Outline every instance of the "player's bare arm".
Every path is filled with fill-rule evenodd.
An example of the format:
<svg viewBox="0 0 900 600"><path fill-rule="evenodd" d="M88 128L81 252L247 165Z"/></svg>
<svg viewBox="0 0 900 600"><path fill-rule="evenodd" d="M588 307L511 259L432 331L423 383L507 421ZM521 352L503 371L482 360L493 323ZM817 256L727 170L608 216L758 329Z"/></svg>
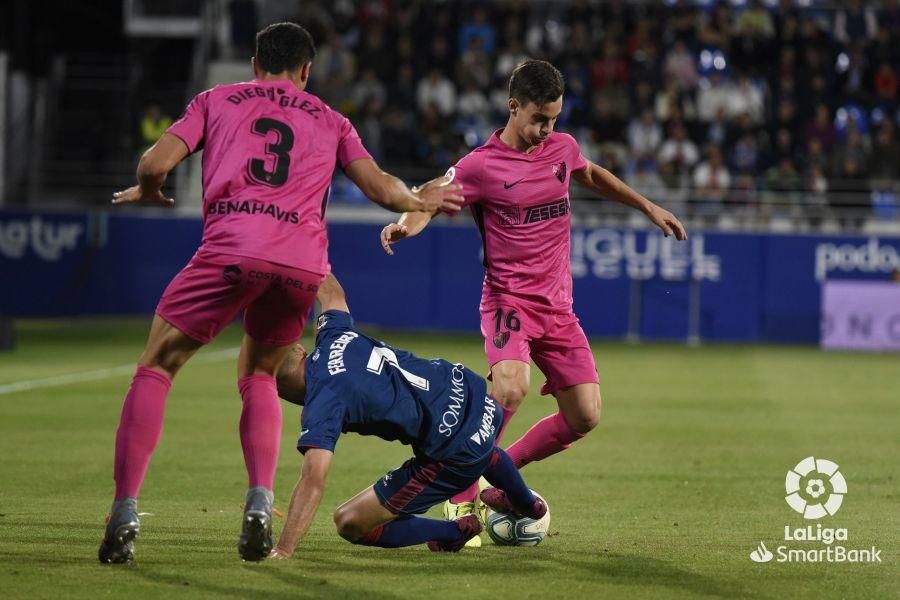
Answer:
<svg viewBox="0 0 900 600"><path fill-rule="evenodd" d="M317 300L320 305L320 310L323 312L331 310L349 312L349 308L346 300L346 296L342 287L334 275L329 273L320 285L317 294Z"/></svg>
<svg viewBox="0 0 900 600"><path fill-rule="evenodd" d="M434 217L440 211L435 211L431 213L421 212L409 212L405 213L399 218L397 222L388 224L382 230L380 236L381 244L385 252L389 255L393 255L394 252L391 246L403 239L413 237L423 231Z"/></svg>
<svg viewBox="0 0 900 600"><path fill-rule="evenodd" d="M391 246L399 241L419 234L441 210L437 209L431 212L405 212L395 223L391 223L385 226L380 235L381 244L385 252L389 255L395 254ZM423 186L413 188L413 192L432 185L445 186L452 180L446 175L427 181Z"/></svg>
<svg viewBox="0 0 900 600"><path fill-rule="evenodd" d="M270 558L287 558L292 555L300 541L304 537L312 522L322 498L327 474L333 455L332 451L316 448L310 448L305 452L300 478L294 489L285 523L278 542L271 554Z"/></svg>
<svg viewBox="0 0 900 600"><path fill-rule="evenodd" d="M573 172L572 178L584 187L599 195L639 210L645 214L666 236L673 235L680 241L687 239L686 230L680 221L669 211L657 205L631 188L610 172L599 166L589 161L586 169Z"/></svg>
<svg viewBox="0 0 900 600"><path fill-rule="evenodd" d="M117 204L140 202L169 206L174 204L174 199L168 198L161 192L161 188L169 172L189 154L189 149L179 137L169 133L164 133L158 141L143 154L137 169L137 174L138 185L113 194L112 203Z"/></svg>
<svg viewBox="0 0 900 600"><path fill-rule="evenodd" d="M460 211L464 199L459 193L460 185L448 185L436 179L415 190L408 188L400 179L381 170L373 159L359 159L350 163L345 169L347 175L369 199L383 207L394 212L420 212L432 213L438 210L443 210L454 214Z"/></svg>

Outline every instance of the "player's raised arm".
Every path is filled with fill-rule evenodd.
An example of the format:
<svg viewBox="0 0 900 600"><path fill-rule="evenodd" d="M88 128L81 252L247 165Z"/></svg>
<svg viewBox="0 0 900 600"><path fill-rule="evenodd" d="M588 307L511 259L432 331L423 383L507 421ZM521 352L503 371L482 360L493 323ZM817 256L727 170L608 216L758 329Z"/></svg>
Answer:
<svg viewBox="0 0 900 600"><path fill-rule="evenodd" d="M320 285L317 294L317 298L322 312L333 310L349 312L349 308L346 299L345 293L341 285L333 274L328 274Z"/></svg>
<svg viewBox="0 0 900 600"><path fill-rule="evenodd" d="M355 160L346 166L345 171L348 176L370 200L393 212L410 212L419 211L431 213L440 210L457 213L465 199L458 193L461 188L457 185L448 185L435 180L415 190L408 188L400 179L381 170L373 160L367 158Z"/></svg>
<svg viewBox="0 0 900 600"><path fill-rule="evenodd" d="M572 172L572 178L583 186L597 194L641 211L658 227L662 230L665 236L673 235L679 240L687 239L686 230L679 220L669 211L655 204L627 185L607 170L587 160L587 168Z"/></svg>
<svg viewBox="0 0 900 600"><path fill-rule="evenodd" d="M165 132L158 141L144 153L139 163L137 170L138 185L113 194L112 203L117 204L136 202L141 202L166 205L174 205L174 199L165 197L161 192L161 188L169 172L190 153L185 143L179 137Z"/></svg>
<svg viewBox="0 0 900 600"><path fill-rule="evenodd" d="M285 523L278 542L271 554L270 558L287 558L291 556L300 541L306 534L315 515L322 498L327 475L333 455L331 451L318 448L308 448L305 453L300 478L294 489Z"/></svg>

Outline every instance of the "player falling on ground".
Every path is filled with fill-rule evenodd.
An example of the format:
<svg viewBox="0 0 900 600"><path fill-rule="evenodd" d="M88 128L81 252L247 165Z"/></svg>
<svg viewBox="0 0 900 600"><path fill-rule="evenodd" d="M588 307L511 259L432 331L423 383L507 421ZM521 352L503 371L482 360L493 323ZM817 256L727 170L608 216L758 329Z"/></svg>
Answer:
<svg viewBox="0 0 900 600"><path fill-rule="evenodd" d="M339 535L356 544L393 548L427 543L432 552L455 552L481 532L481 524L474 514L455 520L438 520L414 516L468 488L483 475L494 487L482 491L482 500L497 511L539 519L546 513L546 505L529 490L506 453L495 446L495 439L502 426L503 414L488 394L486 380L463 366L440 359L421 359L406 351L393 348L355 329L343 292L335 277L329 274L318 291L323 312L319 317L315 349L308 358L300 346L284 365L278 378L279 394L288 401L304 405L298 449L304 455L301 476L295 488L284 528L272 556L283 559L291 555L309 528L320 502L337 440L342 432L354 432L411 445L415 456L340 506L333 516Z"/></svg>
<svg viewBox="0 0 900 600"><path fill-rule="evenodd" d="M502 405L507 423L529 390L531 358L547 378L540 393L555 395L559 411L541 420L507 450L517 467L546 458L568 447L598 425L601 400L598 375L591 349L572 307L572 280L570 270L570 178L594 193L640 210L666 235L686 240L685 229L672 213L649 201L604 169L584 158L572 136L552 131L562 108L564 85L560 72L547 61L529 60L514 69L509 82L509 117L506 127L494 133L488 142L467 155L448 171L449 180L460 184L483 240L485 276L480 307L482 332L493 385L493 397ZM422 231L438 211L431 213L409 213L384 228L381 237L385 251L392 255L391 244ZM473 487L444 506L448 516L466 514L473 511L478 487Z"/></svg>
<svg viewBox="0 0 900 600"><path fill-rule="evenodd" d="M116 488L111 514L99 552L100 562L125 563L133 558L133 541L139 530L136 499L151 456L160 436L167 393L178 370L200 347L209 342L243 310L245 332L238 361L238 385L243 402L239 432L250 483L238 552L247 560L264 559L271 547L271 511L282 418L274 376L293 343L299 338L324 275L329 272L324 215L334 169L337 162L370 199L391 210L459 210L452 200L462 198L431 185L414 194L399 180L381 171L366 151L350 121L305 91L315 50L310 35L299 26L283 23L270 26L258 33L253 82L215 87L194 97L179 121L142 157L137 172L138 185L113 195L113 204L133 202L172 204L160 191L167 174L189 154L203 148L204 231L200 248L185 268L170 283L159 302L146 345L124 403L117 432L114 473Z"/></svg>

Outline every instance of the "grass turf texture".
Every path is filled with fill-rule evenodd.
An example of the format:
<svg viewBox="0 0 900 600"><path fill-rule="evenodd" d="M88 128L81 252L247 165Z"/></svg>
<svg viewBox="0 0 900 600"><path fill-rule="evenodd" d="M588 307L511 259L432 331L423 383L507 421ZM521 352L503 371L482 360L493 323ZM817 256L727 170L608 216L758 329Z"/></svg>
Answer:
<svg viewBox="0 0 900 600"><path fill-rule="evenodd" d="M900 369L897 356L827 353L803 347L639 345L596 343L605 405L600 427L567 452L523 469L528 484L547 496L553 516L552 535L536 548L485 547L452 555L433 555L423 546L395 551L354 546L335 535L331 510L409 456L408 447L350 434L340 440L322 506L306 540L291 561L242 564L235 551L246 479L237 430L240 407L232 360L186 366L170 394L163 437L151 465L138 508L146 512L133 566L101 566L95 556L112 490L112 455L118 414L131 375L0 395L0 591L3 598L147 597L288 598L536 597L685 598L896 598L899 589L898 484ZM786 526L807 525L783 500L784 475L797 461L812 454L838 462L850 488L839 514L818 523L849 529L848 547L880 546L884 564L754 564L748 556L761 539L774 552ZM19 348L0 357L0 384L125 364L138 357L149 322L108 320L69 323L19 322ZM439 356L485 370L480 338L374 332L391 343L424 356ZM275 505L285 511L301 460L293 447L298 432L299 410L287 403ZM543 378L534 370L530 394L506 433L505 446L554 408L553 400L536 396ZM240 332L232 326L213 346L213 350L236 346Z"/></svg>

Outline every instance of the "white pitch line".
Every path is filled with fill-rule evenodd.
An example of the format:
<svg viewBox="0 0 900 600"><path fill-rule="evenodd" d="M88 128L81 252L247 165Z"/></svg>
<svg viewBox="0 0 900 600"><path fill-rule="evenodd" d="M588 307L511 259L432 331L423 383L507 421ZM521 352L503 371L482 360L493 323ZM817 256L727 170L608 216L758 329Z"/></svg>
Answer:
<svg viewBox="0 0 900 600"><path fill-rule="evenodd" d="M0 395L83 382L100 380L115 376L132 374L137 366L134 362L130 364L88 371L9 383L0 385ZM236 347L202 354L192 359L189 364L208 364L238 357L240 347Z"/></svg>

